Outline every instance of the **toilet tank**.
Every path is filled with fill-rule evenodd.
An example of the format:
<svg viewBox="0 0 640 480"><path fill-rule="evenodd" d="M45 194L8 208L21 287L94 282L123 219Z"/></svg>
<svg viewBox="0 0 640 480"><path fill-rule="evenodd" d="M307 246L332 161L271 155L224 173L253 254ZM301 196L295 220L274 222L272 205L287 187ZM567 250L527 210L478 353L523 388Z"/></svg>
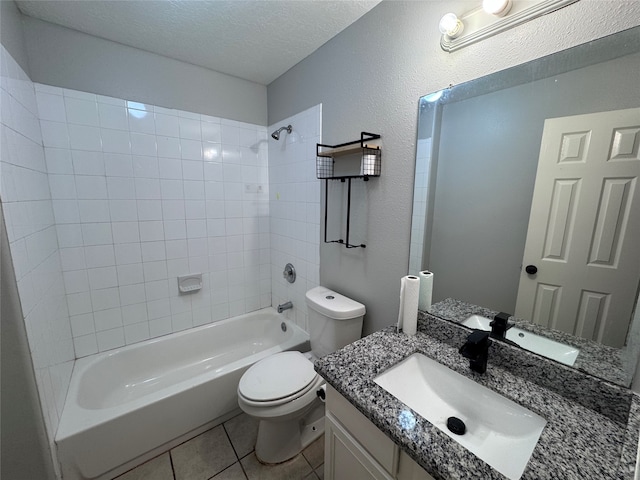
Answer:
<svg viewBox="0 0 640 480"><path fill-rule="evenodd" d="M308 306L310 338L311 349L314 355L321 357L333 352L357 340L361 337L363 318L365 311L365 306L325 287L316 287L306 292L306 302Z"/></svg>

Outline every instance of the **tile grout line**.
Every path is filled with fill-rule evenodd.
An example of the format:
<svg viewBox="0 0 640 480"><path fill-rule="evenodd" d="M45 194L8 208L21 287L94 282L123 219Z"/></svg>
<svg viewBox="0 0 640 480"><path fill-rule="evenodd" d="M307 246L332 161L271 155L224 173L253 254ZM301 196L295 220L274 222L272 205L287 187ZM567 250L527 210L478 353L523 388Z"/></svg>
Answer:
<svg viewBox="0 0 640 480"><path fill-rule="evenodd" d="M239 462L240 459L232 440L226 428L226 423L228 422L223 422L222 425L223 429L228 440L231 446L237 461Z"/></svg>
<svg viewBox="0 0 640 480"><path fill-rule="evenodd" d="M174 480L176 480L175 468L174 467L173 460L171 452L171 448L167 453L169 454L170 463L173 477Z"/></svg>
<svg viewBox="0 0 640 480"><path fill-rule="evenodd" d="M241 459L238 454L234 445L226 428L226 424L229 420L228 421L223 423L222 425L225 433L231 445L237 460L236 463L238 463L242 471L245 478L246 479L248 479L248 476L241 462ZM252 452L249 452L246 456L241 458L244 458L250 454ZM232 417L235 418L237 417Z"/></svg>

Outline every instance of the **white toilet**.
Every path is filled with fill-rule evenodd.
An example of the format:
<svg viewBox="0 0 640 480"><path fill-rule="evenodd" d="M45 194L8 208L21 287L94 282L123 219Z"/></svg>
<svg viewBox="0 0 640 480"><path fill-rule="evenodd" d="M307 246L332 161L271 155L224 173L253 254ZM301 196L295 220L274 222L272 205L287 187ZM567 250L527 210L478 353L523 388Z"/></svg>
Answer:
<svg viewBox="0 0 640 480"><path fill-rule="evenodd" d="M273 464L283 462L295 456L324 432L324 405L316 394L325 381L314 371L313 358L321 357L355 341L360 338L365 307L359 303L324 287L316 287L306 292L306 301L309 308L309 321L311 354L292 351L278 353L257 362L246 371L239 382L238 401L240 408L249 415L260 420L255 450L257 458L264 463Z"/></svg>

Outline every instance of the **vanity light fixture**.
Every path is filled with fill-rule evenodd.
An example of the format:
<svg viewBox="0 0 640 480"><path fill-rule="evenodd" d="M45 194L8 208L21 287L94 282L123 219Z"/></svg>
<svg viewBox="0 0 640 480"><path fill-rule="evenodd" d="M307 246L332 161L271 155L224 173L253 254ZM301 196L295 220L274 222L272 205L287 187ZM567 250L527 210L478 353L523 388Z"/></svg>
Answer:
<svg viewBox="0 0 640 480"><path fill-rule="evenodd" d="M538 0L524 1L502 0L483 0L482 6L464 14L459 17L454 14L447 14L440 20L439 29L442 34L440 43L443 51L452 52L469 45L512 28L533 19L552 12L580 0Z"/></svg>
<svg viewBox="0 0 640 480"><path fill-rule="evenodd" d="M446 13L441 19L439 23L439 29L442 35L447 37L451 39L455 39L461 34L464 29L464 25L457 16L453 13Z"/></svg>
<svg viewBox="0 0 640 480"><path fill-rule="evenodd" d="M512 5L512 0L483 0L482 9L487 13L495 16L502 17L509 13Z"/></svg>

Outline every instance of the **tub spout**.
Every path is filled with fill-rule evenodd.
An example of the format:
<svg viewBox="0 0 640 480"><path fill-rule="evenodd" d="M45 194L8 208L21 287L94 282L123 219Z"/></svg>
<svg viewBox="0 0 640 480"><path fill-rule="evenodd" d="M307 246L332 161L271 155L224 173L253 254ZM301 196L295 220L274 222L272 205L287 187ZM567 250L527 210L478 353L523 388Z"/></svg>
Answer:
<svg viewBox="0 0 640 480"><path fill-rule="evenodd" d="M293 307L293 305L291 301L289 301L283 304L279 305L278 305L277 309L278 313L282 313L285 310L294 308Z"/></svg>

